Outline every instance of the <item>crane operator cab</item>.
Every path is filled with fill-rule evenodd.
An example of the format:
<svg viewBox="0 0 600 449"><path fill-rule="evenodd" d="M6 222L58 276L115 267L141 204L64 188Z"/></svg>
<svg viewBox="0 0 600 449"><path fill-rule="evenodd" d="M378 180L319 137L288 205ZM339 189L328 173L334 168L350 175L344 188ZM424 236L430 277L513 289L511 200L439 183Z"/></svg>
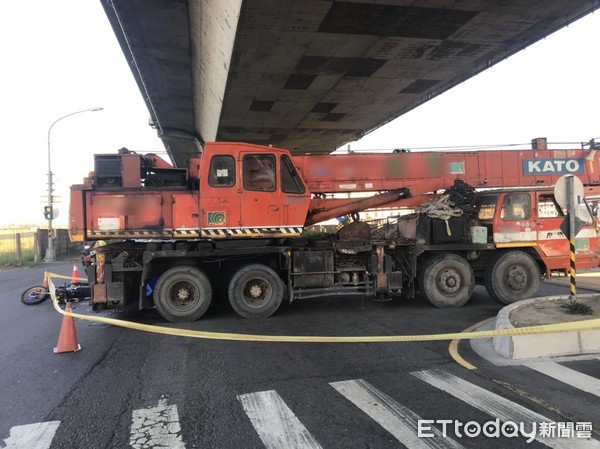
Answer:
<svg viewBox="0 0 600 449"><path fill-rule="evenodd" d="M300 234L307 215L310 196L287 150L247 144L215 143L208 143L202 156L202 165L200 176L200 227L210 235L219 236L239 236L250 237L291 236Z"/></svg>

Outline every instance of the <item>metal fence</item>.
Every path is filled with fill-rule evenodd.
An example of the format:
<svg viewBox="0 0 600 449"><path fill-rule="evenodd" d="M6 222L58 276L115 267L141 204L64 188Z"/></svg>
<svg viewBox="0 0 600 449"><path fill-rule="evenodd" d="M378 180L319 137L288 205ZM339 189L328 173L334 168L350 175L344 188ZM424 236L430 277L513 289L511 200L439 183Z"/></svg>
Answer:
<svg viewBox="0 0 600 449"><path fill-rule="evenodd" d="M0 230L0 267L13 266L19 266L35 262L41 262L46 252L48 239L48 232L46 229L28 230L12 230ZM81 250L81 244L70 242L67 229L55 229L55 237L54 241L55 255L59 257L70 254L75 254Z"/></svg>
<svg viewBox="0 0 600 449"><path fill-rule="evenodd" d="M21 265L33 262L36 258L36 249L37 239L35 231L29 231L25 232L14 230L0 231L0 266Z"/></svg>

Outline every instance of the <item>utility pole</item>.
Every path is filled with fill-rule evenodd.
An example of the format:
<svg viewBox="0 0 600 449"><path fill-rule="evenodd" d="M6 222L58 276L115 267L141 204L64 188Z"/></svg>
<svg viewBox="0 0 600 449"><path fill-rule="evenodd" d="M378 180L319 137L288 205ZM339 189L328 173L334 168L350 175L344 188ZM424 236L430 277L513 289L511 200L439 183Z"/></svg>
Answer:
<svg viewBox="0 0 600 449"><path fill-rule="evenodd" d="M53 183L51 165L51 131L56 123L68 117L85 112L94 112L102 110L102 107L96 107L70 113L55 120L50 126L48 130L47 143L48 178L47 179L48 186L47 187L47 204L44 208L44 215L48 222L48 244L44 262L54 262L56 258L54 243L54 232L52 224L54 215L53 208Z"/></svg>

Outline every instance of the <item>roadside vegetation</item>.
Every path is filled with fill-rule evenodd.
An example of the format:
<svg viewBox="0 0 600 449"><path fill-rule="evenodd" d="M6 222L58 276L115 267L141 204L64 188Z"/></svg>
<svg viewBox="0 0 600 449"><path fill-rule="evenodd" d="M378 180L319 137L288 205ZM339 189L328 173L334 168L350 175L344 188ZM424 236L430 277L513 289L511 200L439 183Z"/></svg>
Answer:
<svg viewBox="0 0 600 449"><path fill-rule="evenodd" d="M565 312L569 314L586 315L593 315L593 309L589 305L576 301L570 301L570 302L561 306L561 308L565 310Z"/></svg>
<svg viewBox="0 0 600 449"><path fill-rule="evenodd" d="M34 264L34 253L35 229L29 228L18 228L0 229L0 268L13 266L26 265Z"/></svg>

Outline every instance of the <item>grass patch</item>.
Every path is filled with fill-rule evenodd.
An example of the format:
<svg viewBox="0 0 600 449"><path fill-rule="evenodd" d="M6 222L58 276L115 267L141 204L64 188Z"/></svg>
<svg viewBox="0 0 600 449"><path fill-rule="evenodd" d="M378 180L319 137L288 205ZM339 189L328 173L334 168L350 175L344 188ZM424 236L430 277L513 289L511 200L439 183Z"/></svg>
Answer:
<svg viewBox="0 0 600 449"><path fill-rule="evenodd" d="M561 308L565 310L565 312L569 314L586 315L593 315L593 309L588 305L575 301L570 301L569 303L561 305Z"/></svg>
<svg viewBox="0 0 600 449"><path fill-rule="evenodd" d="M29 265L33 263L34 259L34 232L23 232L12 230L0 230L0 267L4 267L17 266L16 243L16 233L20 232L21 236L21 265Z"/></svg>

